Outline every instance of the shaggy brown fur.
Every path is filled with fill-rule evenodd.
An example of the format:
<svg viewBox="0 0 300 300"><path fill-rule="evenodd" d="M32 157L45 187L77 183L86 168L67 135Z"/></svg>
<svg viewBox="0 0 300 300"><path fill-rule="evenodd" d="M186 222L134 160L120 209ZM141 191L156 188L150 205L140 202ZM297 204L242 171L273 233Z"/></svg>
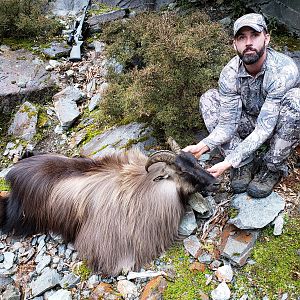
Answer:
<svg viewBox="0 0 300 300"><path fill-rule="evenodd" d="M109 275L115 275L124 269L139 269L144 263L149 262L168 248L177 237L178 226L184 211L183 204L189 194L195 191L195 187L187 182L184 176L176 174L176 168L169 166L162 162L155 163L149 168L149 172L144 171L147 157L137 150L132 150L127 153L117 154L96 160L85 158L69 158L57 155L41 155L28 158L18 162L8 174L6 179L11 183L11 193L6 205L1 205L5 211L4 224L3 228L4 232L13 232L17 235L26 235L35 233L52 231L61 234L68 241L73 242L81 257L85 258L94 271L99 271ZM203 184L210 183L211 178L204 178Z"/></svg>

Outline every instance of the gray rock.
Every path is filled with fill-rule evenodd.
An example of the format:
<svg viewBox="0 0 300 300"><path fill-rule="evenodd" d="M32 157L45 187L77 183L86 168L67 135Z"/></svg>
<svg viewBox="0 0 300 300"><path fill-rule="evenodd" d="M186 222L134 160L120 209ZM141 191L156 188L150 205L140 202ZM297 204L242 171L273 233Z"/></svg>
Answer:
<svg viewBox="0 0 300 300"><path fill-rule="evenodd" d="M50 47L43 49L42 52L47 56L51 58L56 58L65 57L69 55L71 48L66 42L52 42L50 46Z"/></svg>
<svg viewBox="0 0 300 300"><path fill-rule="evenodd" d="M37 119L38 112L34 105L33 105L29 102L26 101L20 108L16 114L12 123L8 130L8 133L13 135L16 137L21 138L27 141L29 141L33 138L36 133L36 129Z"/></svg>
<svg viewBox="0 0 300 300"><path fill-rule="evenodd" d="M264 1L258 0L243 0L246 6L250 7L258 12L265 14L269 18L275 18L281 23L288 27L289 30L298 34L300 34L300 2L296 0L290 1L292 0L278 0L274 1L268 0Z"/></svg>
<svg viewBox="0 0 300 300"><path fill-rule="evenodd" d="M220 20L219 19L219 23L223 25L224 26L230 26L232 21L230 17L226 17L224 18Z"/></svg>
<svg viewBox="0 0 300 300"><path fill-rule="evenodd" d="M49 65L54 68L58 67L62 64L60 62L56 60L51 60L50 58L49 63Z"/></svg>
<svg viewBox="0 0 300 300"><path fill-rule="evenodd" d="M103 63L103 67L106 69L111 69L114 73L118 74L122 73L124 68L123 65L118 62L113 58L112 59L104 60Z"/></svg>
<svg viewBox="0 0 300 300"><path fill-rule="evenodd" d="M101 31L102 27L100 26L108 22L119 19L122 19L126 14L125 10L121 9L121 10L112 11L110 12L97 15L94 15L88 18L87 22L89 25L91 32L93 33Z"/></svg>
<svg viewBox="0 0 300 300"><path fill-rule="evenodd" d="M102 0L101 2L107 4L111 6L117 6L121 8L127 8L131 10L141 11L150 10L159 10L163 7L167 7L170 3L174 2L174 0L162 0L150 1L150 2L146 0L130 0L126 1L112 0Z"/></svg>
<svg viewBox="0 0 300 300"><path fill-rule="evenodd" d="M208 218L212 215L214 211L215 203L214 198L211 196L206 197L204 198L200 193L196 193L192 195L191 195L188 202L189 204L198 214L197 216L200 218Z"/></svg>
<svg viewBox="0 0 300 300"><path fill-rule="evenodd" d="M114 152L119 152L123 150L129 142L132 143L132 141L136 140L136 143L132 146L138 148L142 151L144 151L145 147L153 146L156 144L156 140L151 137L151 129L145 128L145 124L135 123L130 124L121 126L114 128L112 128L105 132L95 137L90 141L83 146L80 151L81 155L95 158L102 157L107 154L110 154ZM139 140L143 140L139 142Z"/></svg>
<svg viewBox="0 0 300 300"><path fill-rule="evenodd" d="M104 82L100 85L98 93L92 97L90 102L89 105L89 111L91 111L95 109L98 106L102 99L109 86L110 85L106 82Z"/></svg>
<svg viewBox="0 0 300 300"><path fill-rule="evenodd" d="M251 230L241 230L231 225L232 227L228 226L223 230L229 233L224 234L228 237L226 241L222 241L225 245L221 255L226 258L230 259L230 261L239 266L243 266L246 262L257 239L259 235L259 231Z"/></svg>
<svg viewBox="0 0 300 300"><path fill-rule="evenodd" d="M224 281L227 282L231 282L233 277L233 271L230 264L219 267L216 271L215 274L217 278L220 282Z"/></svg>
<svg viewBox="0 0 300 300"><path fill-rule="evenodd" d="M94 95L91 99L89 103L89 106L88 107L90 112L92 111L96 108L99 103L101 98L99 94L95 94L97 95Z"/></svg>
<svg viewBox="0 0 300 300"><path fill-rule="evenodd" d="M89 288L95 288L99 283L99 276L94 274L94 275L91 276L88 280L87 284Z"/></svg>
<svg viewBox="0 0 300 300"><path fill-rule="evenodd" d="M285 205L285 201L277 193L273 192L268 197L259 199L253 198L247 195L247 193L239 194L233 196L232 201L232 206L237 209L239 209L238 215L234 218L229 220L228 223L233 224L237 227L241 229L255 229L264 227L273 221L280 212L284 209Z"/></svg>
<svg viewBox="0 0 300 300"><path fill-rule="evenodd" d="M14 253L10 252L5 252L3 253L4 257L4 260L3 265L6 270L8 270L12 268L14 263L15 255Z"/></svg>
<svg viewBox="0 0 300 300"><path fill-rule="evenodd" d="M60 246L59 244L58 250L58 254L60 257L64 257L65 256L66 246L65 244L61 244Z"/></svg>
<svg viewBox="0 0 300 300"><path fill-rule="evenodd" d="M53 96L54 105L56 113L60 121L61 125L63 129L67 129L70 127L80 114L80 112L76 104L84 95L79 89L73 86L68 86L63 90Z"/></svg>
<svg viewBox="0 0 300 300"><path fill-rule="evenodd" d="M284 219L282 215L280 215L276 217L273 223L274 223L274 229L273 234L277 236L282 234L284 222Z"/></svg>
<svg viewBox="0 0 300 300"><path fill-rule="evenodd" d="M0 174L0 178L4 178L11 169L13 167L8 167L10 168L6 168L2 170L1 170Z"/></svg>
<svg viewBox="0 0 300 300"><path fill-rule="evenodd" d="M80 281L80 276L76 275L73 273L68 273L63 277L59 283L59 285L63 288L72 288L76 286Z"/></svg>
<svg viewBox="0 0 300 300"><path fill-rule="evenodd" d="M4 275L2 276L1 274L0 279L0 291L5 289L8 286L14 282L14 280L9 276L4 276Z"/></svg>
<svg viewBox="0 0 300 300"><path fill-rule="evenodd" d="M185 248L193 257L197 257L198 256L198 252L201 246L201 244L199 240L195 235L192 235L187 238L183 240L183 243Z"/></svg>
<svg viewBox="0 0 300 300"><path fill-rule="evenodd" d="M54 287L59 284L60 280L59 274L58 274L56 270L47 269L34 281L30 284L32 291L32 295L33 297L38 296L42 294L46 291Z"/></svg>
<svg viewBox="0 0 300 300"><path fill-rule="evenodd" d="M195 215L191 207L189 206L187 206L185 214L183 217L179 226L178 232L179 234L184 236L188 236L195 232L197 229L197 225Z"/></svg>
<svg viewBox="0 0 300 300"><path fill-rule="evenodd" d="M24 99L33 103L43 103L48 96L52 96L55 88L56 87L57 77L54 73L50 73L45 70L45 63L27 50L19 50L15 51L6 51L1 53L0 68L0 114L8 115L15 110L15 108L24 102ZM26 80L26 87L20 89L16 83Z"/></svg>
<svg viewBox="0 0 300 300"><path fill-rule="evenodd" d="M118 280L117 288L118 290L124 298L130 298L130 295L132 295L135 297L139 296L138 295L138 289L136 285L130 281L126 280L120 280L119 282Z"/></svg>
<svg viewBox="0 0 300 300"><path fill-rule="evenodd" d="M211 292L211 296L213 300L226 300L230 299L231 292L230 291L230 290L225 282L223 282L219 284L218 287Z"/></svg>
<svg viewBox="0 0 300 300"><path fill-rule="evenodd" d="M49 300L72 300L71 292L63 289L61 289L57 291L52 295L47 299Z"/></svg>
<svg viewBox="0 0 300 300"><path fill-rule="evenodd" d="M49 10L50 10L52 14L59 16L75 15L76 14L82 11L87 2L86 0L53 0L55 1L50 1L50 5Z"/></svg>
<svg viewBox="0 0 300 300"><path fill-rule="evenodd" d="M20 292L16 287L12 286L8 286L8 288L3 292L2 297L1 299L6 300L20 300L21 298L21 294Z"/></svg>
<svg viewBox="0 0 300 300"><path fill-rule="evenodd" d="M89 83L88 83L86 87L86 91L89 93L94 91L96 87L96 79L94 78L93 77Z"/></svg>
<svg viewBox="0 0 300 300"><path fill-rule="evenodd" d="M95 49L96 57L96 58L100 56L103 52L105 48L105 43L98 41L94 41L93 44Z"/></svg>
<svg viewBox="0 0 300 300"><path fill-rule="evenodd" d="M36 267L36 271L39 275L41 273L44 268L50 264L51 260L51 256L47 255L46 255L42 257L39 262L37 266Z"/></svg>
<svg viewBox="0 0 300 300"><path fill-rule="evenodd" d="M205 253L201 254L198 258L198 260L200 263L209 264L212 262L212 255L208 253Z"/></svg>

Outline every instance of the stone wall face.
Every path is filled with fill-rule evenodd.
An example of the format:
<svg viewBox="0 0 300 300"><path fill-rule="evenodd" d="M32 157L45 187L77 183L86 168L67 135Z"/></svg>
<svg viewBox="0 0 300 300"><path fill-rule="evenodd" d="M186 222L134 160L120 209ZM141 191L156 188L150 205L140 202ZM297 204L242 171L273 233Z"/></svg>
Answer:
<svg viewBox="0 0 300 300"><path fill-rule="evenodd" d="M282 23L287 26L289 30L299 35L300 35L300 0L271 0L267 1L255 0L243 0L247 7L251 7L258 11L260 10L264 14L268 17L274 17Z"/></svg>

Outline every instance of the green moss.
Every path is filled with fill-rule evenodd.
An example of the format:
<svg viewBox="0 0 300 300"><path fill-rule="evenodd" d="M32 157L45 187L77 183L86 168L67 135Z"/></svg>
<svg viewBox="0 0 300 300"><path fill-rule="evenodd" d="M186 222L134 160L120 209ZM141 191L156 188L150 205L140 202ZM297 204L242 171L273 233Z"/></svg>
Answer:
<svg viewBox="0 0 300 300"><path fill-rule="evenodd" d="M207 270L203 273L198 271L192 271L189 269L190 265L190 256L186 254L183 246L175 246L168 251L163 259L167 263L171 263L174 265L176 276L174 282L168 282L168 285L163 295L163 299L168 300L183 300L181 299L189 300L200 299L200 292L208 293L215 288L214 284L207 286L205 274L212 274L211 271Z"/></svg>
<svg viewBox="0 0 300 300"><path fill-rule="evenodd" d="M300 282L299 277L300 261L300 257L298 252L300 248L300 237L299 233L300 223L300 218L298 216L288 220L284 228L283 234L279 236L274 236L270 227L264 230L263 234L260 240L256 245L253 251L252 257L257 263L253 265L249 265L242 269L236 277L236 282L234 286L237 295L240 296L245 292L249 295L250 299L260 299L266 295L272 300L279 299L281 294L287 292L289 295L289 299L296 299L300 294Z"/></svg>
<svg viewBox="0 0 300 300"><path fill-rule="evenodd" d="M232 219L236 217L238 215L239 211L238 209L231 207L230 207L228 211L228 216Z"/></svg>
<svg viewBox="0 0 300 300"><path fill-rule="evenodd" d="M104 3L99 3L98 5L98 9L94 9L88 10L88 14L91 15L98 15L106 13L113 11L120 10L120 9L121 8L117 7L110 6Z"/></svg>
<svg viewBox="0 0 300 300"><path fill-rule="evenodd" d="M80 277L82 281L86 281L91 275L92 271L88 268L86 261L84 261L76 267L73 271L76 275L80 276Z"/></svg>
<svg viewBox="0 0 300 300"><path fill-rule="evenodd" d="M136 144L141 142L141 143L148 140L149 138L149 136L143 136L137 139L129 139L126 144L127 145L125 145L122 147L120 148L130 149L133 145L137 145Z"/></svg>
<svg viewBox="0 0 300 300"><path fill-rule="evenodd" d="M46 112L44 111L39 110L38 117L38 119L37 124L38 128L42 128L46 126L48 121L48 116Z"/></svg>
<svg viewBox="0 0 300 300"><path fill-rule="evenodd" d="M8 182L3 178L0 178L0 191L10 191L10 186Z"/></svg>
<svg viewBox="0 0 300 300"><path fill-rule="evenodd" d="M105 145L101 147L92 153L92 156L103 150L109 146L110 145Z"/></svg>

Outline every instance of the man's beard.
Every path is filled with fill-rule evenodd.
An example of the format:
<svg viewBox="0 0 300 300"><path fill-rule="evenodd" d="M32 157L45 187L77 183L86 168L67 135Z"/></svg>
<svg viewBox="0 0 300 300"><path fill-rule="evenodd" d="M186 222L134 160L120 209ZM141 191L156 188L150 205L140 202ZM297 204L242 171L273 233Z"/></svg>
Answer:
<svg viewBox="0 0 300 300"><path fill-rule="evenodd" d="M237 50L238 55L243 62L244 64L249 65L256 63L262 56L264 54L265 50L265 42L263 46L260 50L257 50L250 47L245 49L242 53L238 51ZM255 51L255 53L253 54L246 54L244 53L248 50Z"/></svg>

